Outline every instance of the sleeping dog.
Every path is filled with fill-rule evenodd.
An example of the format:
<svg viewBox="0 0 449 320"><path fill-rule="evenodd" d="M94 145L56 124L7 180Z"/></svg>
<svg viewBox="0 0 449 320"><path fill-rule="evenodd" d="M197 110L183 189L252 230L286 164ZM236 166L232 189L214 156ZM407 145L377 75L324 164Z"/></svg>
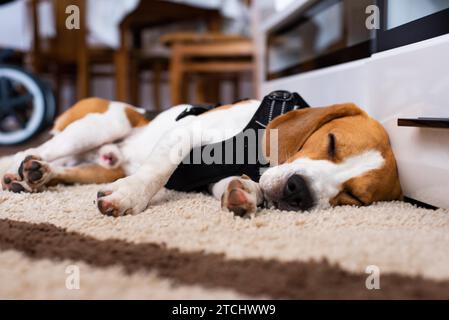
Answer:
<svg viewBox="0 0 449 320"><path fill-rule="evenodd" d="M99 211L103 214L115 217L142 212L155 194L177 176L176 171L193 149L219 142L238 135L261 109L260 101L250 100L219 107L198 115L179 116L186 110L186 105L176 106L162 113L151 121L147 120L142 110L123 103L91 98L79 102L56 120L53 131L54 137L39 147L16 154L10 169L2 178L3 189L15 192L38 192L58 183L69 184L109 183L98 192L96 201ZM269 167L260 171L260 176L247 175L243 166L230 166L237 175L225 176L216 175L217 179L208 182L209 190L216 199L221 199L222 207L242 216L254 213L259 206L268 205L282 210L297 211L343 205L365 206L375 202L401 199L402 195L396 164L387 133L382 126L354 104L340 104L327 107L299 109L295 106L285 113L286 105L283 101L281 114L273 116L274 101L265 112L270 115L265 124L259 122L263 131L260 143Z"/></svg>

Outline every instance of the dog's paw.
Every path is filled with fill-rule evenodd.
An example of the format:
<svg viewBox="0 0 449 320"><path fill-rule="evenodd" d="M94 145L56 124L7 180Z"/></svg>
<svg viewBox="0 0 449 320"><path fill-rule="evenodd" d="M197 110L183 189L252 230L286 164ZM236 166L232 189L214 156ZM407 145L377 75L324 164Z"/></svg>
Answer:
<svg viewBox="0 0 449 320"><path fill-rule="evenodd" d="M252 214L257 211L258 197L260 196L257 184L247 178L243 177L244 178L236 178L230 182L225 190L221 199L221 203L222 209L226 209L232 212L237 216L244 217Z"/></svg>
<svg viewBox="0 0 449 320"><path fill-rule="evenodd" d="M114 169L119 167L122 163L122 155L118 147L115 145L109 144L111 145L106 145L102 147L99 151L99 156L98 163L102 166L109 169Z"/></svg>
<svg viewBox="0 0 449 320"><path fill-rule="evenodd" d="M110 191L99 191L97 194L97 206L99 210L102 214L107 216L118 217L126 214L126 210L123 211L120 207L119 203L118 203L113 199L108 199L108 197L114 192Z"/></svg>
<svg viewBox="0 0 449 320"><path fill-rule="evenodd" d="M28 187L28 191L32 192L36 192L41 191L50 180L52 175L51 167L44 161L40 158L36 156L27 156L20 165L19 170L19 174Z"/></svg>
<svg viewBox="0 0 449 320"><path fill-rule="evenodd" d="M104 190L100 190L97 194L97 200L96 200L98 209L102 214L107 216L118 217L126 215L137 214L145 210L151 198L149 194L145 193L145 188L141 186L140 181L133 179L133 177L126 177L128 178L121 179L107 186Z"/></svg>
<svg viewBox="0 0 449 320"><path fill-rule="evenodd" d="M2 187L2 189L6 191L10 191L16 193L27 192L27 187L23 181L21 181L21 177L19 175L15 174L5 174L2 179L1 181Z"/></svg>

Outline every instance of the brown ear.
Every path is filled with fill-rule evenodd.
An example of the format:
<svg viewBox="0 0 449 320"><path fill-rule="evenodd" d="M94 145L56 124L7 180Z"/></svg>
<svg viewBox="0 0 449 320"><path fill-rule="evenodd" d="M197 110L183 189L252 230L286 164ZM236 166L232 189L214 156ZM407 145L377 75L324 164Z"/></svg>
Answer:
<svg viewBox="0 0 449 320"><path fill-rule="evenodd" d="M288 158L301 149L304 144L313 133L325 124L333 120L340 118L365 114L362 110L352 103L334 105L329 107L302 109L289 112L277 118L270 122L266 129L265 136L264 152L266 157L271 160L270 163L277 162L279 164L284 163ZM278 139L277 160L271 155L270 146L270 134L272 129L277 129ZM272 148L274 153L276 149Z"/></svg>

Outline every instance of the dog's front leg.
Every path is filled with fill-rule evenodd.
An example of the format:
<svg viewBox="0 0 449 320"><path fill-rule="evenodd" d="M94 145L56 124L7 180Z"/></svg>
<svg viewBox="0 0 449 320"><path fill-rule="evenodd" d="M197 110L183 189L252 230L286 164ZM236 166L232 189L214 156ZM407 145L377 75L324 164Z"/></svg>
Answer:
<svg viewBox="0 0 449 320"><path fill-rule="evenodd" d="M235 215L243 217L250 215L257 211L257 207L262 205L264 201L263 193L258 183L253 181L245 175L241 177L228 177L210 186L210 191L216 199L221 200L221 205L222 209L232 211Z"/></svg>
<svg viewBox="0 0 449 320"><path fill-rule="evenodd" d="M127 214L133 214L142 212L148 205L149 202L156 193L165 186L170 177L182 161L190 152L195 147L201 145L201 139L193 139L195 133L192 126L189 125L190 121L186 119L181 126L164 136L155 147L153 153L135 173L125 178L119 180L109 185L97 193L97 206L101 213L110 216L121 216Z"/></svg>

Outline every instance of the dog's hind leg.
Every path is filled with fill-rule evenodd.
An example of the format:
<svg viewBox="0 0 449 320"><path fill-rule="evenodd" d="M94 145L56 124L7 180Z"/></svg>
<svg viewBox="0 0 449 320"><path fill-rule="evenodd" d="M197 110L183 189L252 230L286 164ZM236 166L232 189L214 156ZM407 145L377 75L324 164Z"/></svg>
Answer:
<svg viewBox="0 0 449 320"><path fill-rule="evenodd" d="M25 159L30 156L37 159L49 162L72 155L76 155L125 137L132 131L133 126L137 126L136 117L137 112L132 112L131 107L125 104L112 102L107 102L104 112L99 112L103 110L92 109L93 113L87 113L79 119L63 127L63 131L57 134L51 139L37 148L26 150L15 155L10 168L2 179L3 189L17 192L26 191L26 186L19 187L24 178L20 170ZM78 107L75 107L68 111L73 113ZM63 114L62 118L67 118L66 114ZM82 103L80 107L84 106Z"/></svg>
<svg viewBox="0 0 449 320"><path fill-rule="evenodd" d="M125 171L121 168L107 168L98 164L83 164L71 167L66 167L54 165L32 156L28 156L21 166L23 180L21 185L25 191L32 192L37 192L42 191L45 187L60 184L98 184L114 182L115 181L126 176Z"/></svg>
<svg viewBox="0 0 449 320"><path fill-rule="evenodd" d="M100 165L96 164L84 164L75 167L65 168L61 168L56 171L54 178L50 181L50 185L57 184L97 184L110 183L115 181L126 176L125 171L121 168L106 168Z"/></svg>
<svg viewBox="0 0 449 320"><path fill-rule="evenodd" d="M262 191L258 184L245 175L241 177L228 177L210 186L210 191L215 198L222 201L221 202L222 209L228 210L234 213L235 215L243 217L251 214L257 212L257 207L263 204L264 200Z"/></svg>
<svg viewBox="0 0 449 320"><path fill-rule="evenodd" d="M91 113L67 126L62 132L58 134L35 150L35 155L40 157L46 161L52 161L59 158L77 154L99 147L103 145L125 137L132 131L132 126L127 117L126 111L127 105L118 103L111 103L107 111L103 113Z"/></svg>

